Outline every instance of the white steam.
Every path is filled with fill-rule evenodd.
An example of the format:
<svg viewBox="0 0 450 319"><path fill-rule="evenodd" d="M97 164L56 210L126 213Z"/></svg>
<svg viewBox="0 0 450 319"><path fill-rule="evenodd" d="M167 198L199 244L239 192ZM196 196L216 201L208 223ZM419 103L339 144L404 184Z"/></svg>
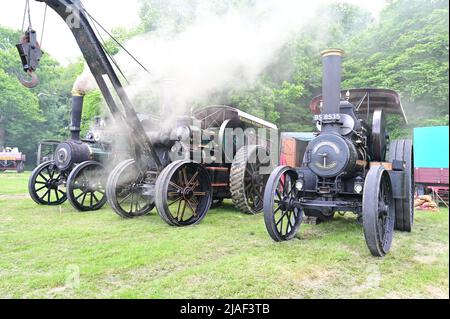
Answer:
<svg viewBox="0 0 450 319"><path fill-rule="evenodd" d="M119 64L129 66L124 69L132 84L127 90L136 104L152 103L151 98L144 99L143 96L155 96L159 104L170 105L170 114L178 114L188 112L194 101L200 101L215 91L233 87L240 87L256 80L263 70L274 61L278 52L294 32L298 32L316 13L317 9L324 1L309 2L291 0L271 1L263 0L250 7L230 10L221 16L216 14L207 6L207 1L197 10L194 21L183 32L176 34L168 32L163 28L151 33L137 37L125 43L130 52L138 53L138 58L150 69L150 75L144 72L122 53L118 57Z"/></svg>
<svg viewBox="0 0 450 319"><path fill-rule="evenodd" d="M85 64L84 68L82 73L77 77L72 89L73 93L85 95L91 91L95 90L98 87L94 78L88 66Z"/></svg>

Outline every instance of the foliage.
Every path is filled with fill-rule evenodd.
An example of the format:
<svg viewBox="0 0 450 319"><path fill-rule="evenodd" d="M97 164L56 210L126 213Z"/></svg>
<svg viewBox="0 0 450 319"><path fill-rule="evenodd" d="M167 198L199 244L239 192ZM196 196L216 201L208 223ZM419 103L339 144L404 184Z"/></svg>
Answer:
<svg viewBox="0 0 450 319"><path fill-rule="evenodd" d="M410 127L400 129L394 125L390 126L392 130L397 131L397 135L410 135L412 126L443 125L448 125L448 114L449 104L448 100L449 90L448 78L449 74L449 38L448 1L433 1L417 0L411 1L400 0L392 2L381 14L380 21L365 32L358 35L349 43L349 53L344 64L345 76L344 87L383 87L397 90L401 93L406 114L410 119Z"/></svg>
<svg viewBox="0 0 450 319"><path fill-rule="evenodd" d="M37 72L41 83L34 89L27 89L20 84L17 77L25 75L21 67L20 59L14 45L20 37L20 33L1 27L0 32L0 38L2 42L0 49L0 72L1 76L0 93L0 145L19 147L21 151L27 154L29 164L34 162L38 141L48 138L62 139L66 137L70 116L70 93L75 77L82 70L78 65L72 65L65 67L61 66L47 54L44 54Z"/></svg>
<svg viewBox="0 0 450 319"><path fill-rule="evenodd" d="M344 62L343 87L382 87L399 90L410 126L398 125L399 119L394 116L388 122L392 139L411 135L413 126L448 125L449 93L449 37L448 0L391 0L376 20L367 12L355 5L336 3L323 6L302 31L293 35L278 53L276 58L253 83L213 93L207 103L222 103L232 105L276 123L282 131L310 131L314 129L308 105L310 100L321 92L321 66L319 51L329 47L342 47L347 52ZM18 85L16 77L24 74L14 45L20 36L20 32L0 27L0 87L0 145L3 138L11 146L18 146L32 158L39 140L45 138L67 138L70 118L70 91L76 76L81 73L83 66L82 59L66 67L62 67L48 55L44 55L38 72L42 83L35 89L28 91ZM252 7L256 0L214 0L206 2L195 0L140 0L141 6L140 10L141 24L133 30L116 29L111 32L121 42L141 33L150 32L163 28L167 32L179 32L194 20L202 5L219 15L232 9ZM86 133L94 116L101 115L103 99L97 91L86 95L82 123L82 134ZM109 39L104 43L109 52L114 55L120 51L118 44ZM148 104L148 101L135 101L137 105Z"/></svg>
<svg viewBox="0 0 450 319"><path fill-rule="evenodd" d="M35 132L39 123L43 121L44 119L39 108L38 98L33 94L22 86L17 80L11 77L4 71L0 68L0 90L1 94L0 103L0 146L21 146L22 149L30 149L32 141L28 137L31 132Z"/></svg>

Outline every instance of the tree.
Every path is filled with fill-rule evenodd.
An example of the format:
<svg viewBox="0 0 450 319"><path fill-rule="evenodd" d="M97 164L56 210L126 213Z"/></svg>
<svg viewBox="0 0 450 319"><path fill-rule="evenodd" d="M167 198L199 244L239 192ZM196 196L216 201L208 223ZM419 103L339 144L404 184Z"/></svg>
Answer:
<svg viewBox="0 0 450 319"><path fill-rule="evenodd" d="M449 73L449 16L448 1L436 0L431 1L419 0L408 1L404 0L393 1L383 11L380 16L380 21L365 32L352 39L344 65L345 77L344 86L349 87L364 87L369 86L395 89L401 93L406 114L410 119L410 127L399 128L394 125L390 126L396 137L410 135L413 126L440 125L448 125L449 93L448 79Z"/></svg>
<svg viewBox="0 0 450 319"><path fill-rule="evenodd" d="M18 82L17 79L13 78L0 68L0 90L1 94L0 101L0 146L18 146L29 151L32 147L31 143L33 134L36 132L37 124L44 120L40 111L37 97Z"/></svg>

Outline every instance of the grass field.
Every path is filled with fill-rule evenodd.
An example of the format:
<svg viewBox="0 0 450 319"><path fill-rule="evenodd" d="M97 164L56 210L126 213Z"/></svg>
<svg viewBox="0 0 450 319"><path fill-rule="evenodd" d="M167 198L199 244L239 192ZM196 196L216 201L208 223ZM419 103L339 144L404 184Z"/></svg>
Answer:
<svg viewBox="0 0 450 319"><path fill-rule="evenodd" d="M319 225L303 225L297 239L282 243L274 243L265 231L262 215L251 216L239 214L228 202L223 208L211 210L200 225L184 228L173 228L164 223L154 211L150 216L129 220L120 219L108 206L98 212L78 213L67 203L59 207L37 206L27 195L27 174L5 173L0 175L0 298L348 298L449 298L449 219L447 209L437 213L417 212L414 233L395 233L393 246L390 253L383 259L372 258L365 243L361 226L356 224L353 216L338 217L332 222Z"/></svg>

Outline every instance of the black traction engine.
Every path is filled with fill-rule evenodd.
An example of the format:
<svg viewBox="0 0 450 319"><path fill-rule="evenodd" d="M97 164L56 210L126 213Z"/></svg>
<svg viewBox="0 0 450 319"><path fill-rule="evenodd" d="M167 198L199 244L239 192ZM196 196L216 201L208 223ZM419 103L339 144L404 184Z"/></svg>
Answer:
<svg viewBox="0 0 450 319"><path fill-rule="evenodd" d="M391 90L377 89L355 89L341 92L341 66L343 51L339 49L332 49L322 52L323 66L323 94L312 101L310 107L313 112L318 113L314 117L318 131L315 138L308 144L301 167L295 168L284 166L276 168L269 179L264 196L264 210L266 227L271 237L276 241L289 240L295 236L303 219L312 218L320 222L332 219L335 213L353 212L363 225L366 242L373 256L383 256L390 250L394 228L403 231L410 231L413 223L413 171L412 144L410 140L402 140L390 141L386 126L386 114L397 114L406 119L397 93Z"/></svg>

